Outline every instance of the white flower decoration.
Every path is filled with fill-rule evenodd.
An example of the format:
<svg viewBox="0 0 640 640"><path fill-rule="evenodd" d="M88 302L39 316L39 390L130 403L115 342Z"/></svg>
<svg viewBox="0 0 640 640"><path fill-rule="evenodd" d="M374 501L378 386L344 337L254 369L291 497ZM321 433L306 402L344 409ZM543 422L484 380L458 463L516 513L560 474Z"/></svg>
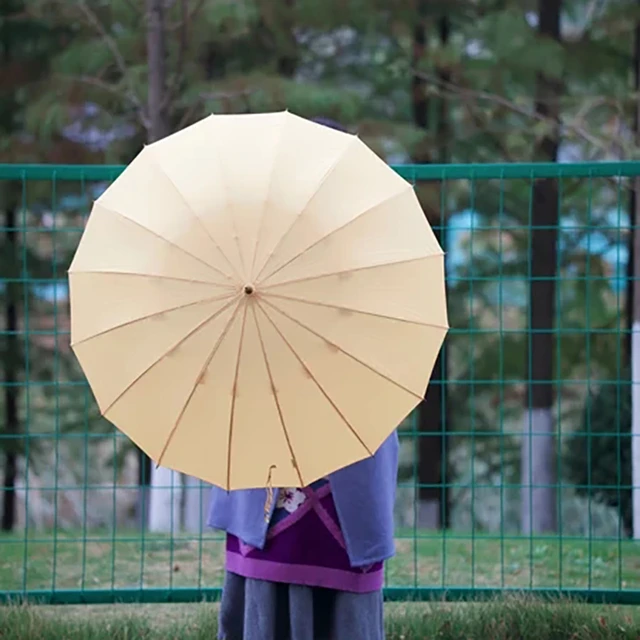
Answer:
<svg viewBox="0 0 640 640"><path fill-rule="evenodd" d="M276 503L277 508L284 508L287 512L292 513L296 511L306 500L306 495L300 489L294 488L288 488L284 489L281 489L278 496L277 505Z"/></svg>

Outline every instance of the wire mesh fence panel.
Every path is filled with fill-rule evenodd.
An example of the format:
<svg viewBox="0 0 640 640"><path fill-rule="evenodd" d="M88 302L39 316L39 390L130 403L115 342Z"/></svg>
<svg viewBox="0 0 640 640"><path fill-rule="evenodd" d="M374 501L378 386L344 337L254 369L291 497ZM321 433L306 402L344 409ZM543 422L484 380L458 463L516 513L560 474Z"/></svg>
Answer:
<svg viewBox="0 0 640 640"><path fill-rule="evenodd" d="M583 596L594 601L640 603L640 543L632 536L631 377L629 314L631 302L631 191L640 163L402 166L395 169L411 182L447 254L448 311L451 329L434 372L425 403L399 426L401 449L396 508L397 555L386 564L385 594L389 599L474 598L512 589ZM102 418L70 347L69 292L66 273L94 200L121 171L121 167L39 166L0 165L2 335L2 382L0 448L2 527L0 534L0 600L27 598L44 602L187 601L220 597L225 546L222 536L206 527L208 489L200 481L151 466L132 443Z"/></svg>

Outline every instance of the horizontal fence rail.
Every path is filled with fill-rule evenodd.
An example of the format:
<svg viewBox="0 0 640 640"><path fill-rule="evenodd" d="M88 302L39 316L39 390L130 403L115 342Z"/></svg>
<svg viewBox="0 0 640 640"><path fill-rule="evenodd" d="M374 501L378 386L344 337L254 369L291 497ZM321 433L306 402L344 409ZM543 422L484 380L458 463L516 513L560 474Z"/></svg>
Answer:
<svg viewBox="0 0 640 640"><path fill-rule="evenodd" d="M396 509L397 554L386 565L385 597L389 600L475 600L515 591L620 604L640 604L640 541L633 538L631 471L631 365L628 302L630 287L631 195L640 162L611 163L393 166L414 188L446 252L450 330L425 403L399 427L401 450ZM0 337L3 370L0 429L0 507L0 602L25 601L53 604L132 602L188 602L220 598L224 555L224 537L206 527L208 487L194 479L167 472L153 476L130 441L102 419L69 345L70 324L66 273L94 201L124 167L115 166L0 165L0 286L3 302ZM545 468L543 476L529 472L535 462Z"/></svg>
<svg viewBox="0 0 640 640"><path fill-rule="evenodd" d="M626 162L538 163L516 163L508 164L500 163L478 164L414 164L391 165L394 170L405 179L418 181L440 179L489 179L566 178L613 177L633 177L638 175L638 161L627 161ZM6 164L0 163L0 180L26 180L98 181L115 179L124 169L125 165L70 165Z"/></svg>

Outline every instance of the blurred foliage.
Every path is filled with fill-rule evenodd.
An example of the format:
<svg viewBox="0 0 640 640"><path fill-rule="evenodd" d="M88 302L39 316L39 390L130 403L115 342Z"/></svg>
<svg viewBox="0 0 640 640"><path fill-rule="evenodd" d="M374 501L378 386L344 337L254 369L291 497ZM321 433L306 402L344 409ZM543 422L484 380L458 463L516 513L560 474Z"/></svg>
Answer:
<svg viewBox="0 0 640 640"><path fill-rule="evenodd" d="M632 501L631 490L632 480L631 457L631 386L628 371L623 371L616 383L605 382L591 393L585 406L582 424L580 430L568 440L564 455L569 480L576 485L579 493L597 498L611 506L617 507L628 531L632 529Z"/></svg>
<svg viewBox="0 0 640 640"><path fill-rule="evenodd" d="M633 25L640 17L636 4L625 0L564 0L563 44L542 40L535 30L537 3L527 0L439 0L425 3L405 0L171 0L166 3L167 82L166 104L172 129L178 129L211 112L228 113L290 108L304 116L333 118L358 134L388 161L405 162L426 148L428 157L439 158L444 144L451 162L511 162L531 160L535 143L555 125L534 113L534 83L541 70L561 81L561 158L569 160L611 160L637 157L630 133L635 97L631 82ZM148 137L147 77L144 3L131 0L11 0L0 11L0 29L14 60L0 69L0 150L4 161L128 163ZM455 244L456 263L449 263L449 309L452 332L447 342L448 394L445 419L452 449L467 450L471 435L487 435L474 440L474 453L505 481L518 477L518 444L529 339L526 333L532 181L526 180L464 181L418 184L419 196L431 223L446 225L446 234ZM590 402L593 432L614 428L584 381L602 379L600 394L607 394L625 356L622 330L625 293L616 277L628 243L626 216L629 183L602 179L564 179L559 186L561 206L554 368L557 421L563 435L581 428ZM30 278L63 278L92 196L69 206L80 185L27 184L26 217L30 231L20 242L20 267ZM84 387L62 385L82 378L68 349L46 346L34 334L22 343L31 355L21 354L22 377L33 381L60 382L59 388L33 385L31 400L40 404L30 415L36 430L106 429ZM33 328L67 312L25 284L23 319ZM426 130L417 128L413 115L412 79L422 77L431 115ZM565 458L572 479L587 471L585 452ZM414 31L422 24L427 35L423 55L415 56ZM452 28L446 44L437 34L438 21L446 13ZM615 466L601 465L603 487L615 482ZM449 124L445 139L439 134L439 108L443 103ZM44 223L56 209L56 234ZM7 257L0 242L0 262Z"/></svg>

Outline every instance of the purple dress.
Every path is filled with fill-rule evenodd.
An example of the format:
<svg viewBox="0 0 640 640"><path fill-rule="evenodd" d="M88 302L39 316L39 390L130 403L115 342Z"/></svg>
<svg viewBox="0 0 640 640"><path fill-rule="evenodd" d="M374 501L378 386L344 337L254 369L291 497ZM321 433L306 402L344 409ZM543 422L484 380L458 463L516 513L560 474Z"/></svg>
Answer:
<svg viewBox="0 0 640 640"><path fill-rule="evenodd" d="M232 534L227 534L226 555L226 572L219 617L218 639L230 640L384 640L383 599L383 561L364 567L351 567L328 480L322 480L303 490L289 489L280 490L263 549L247 545Z"/></svg>
<svg viewBox="0 0 640 640"><path fill-rule="evenodd" d="M268 527L263 523L264 491L225 492L214 489L209 524L227 532L226 568L219 614L218 640L384 640L383 559L392 556L393 538L393 501L397 471L397 435L393 434L374 457L359 462L304 490L280 490ZM345 524L341 528L338 510ZM344 534L349 541L347 554ZM247 539L259 547L246 544ZM351 566L350 555L357 566ZM228 532L235 531L242 539Z"/></svg>
<svg viewBox="0 0 640 640"><path fill-rule="evenodd" d="M363 567L351 567L349 560L336 509L332 498L330 485L327 480L321 480L304 489L285 489L280 491L267 536L266 543L263 550L247 545L231 533L227 535L226 550L226 570L242 577L279 583L302 585L355 593L368 593L382 589L384 577L384 562L379 562Z"/></svg>

